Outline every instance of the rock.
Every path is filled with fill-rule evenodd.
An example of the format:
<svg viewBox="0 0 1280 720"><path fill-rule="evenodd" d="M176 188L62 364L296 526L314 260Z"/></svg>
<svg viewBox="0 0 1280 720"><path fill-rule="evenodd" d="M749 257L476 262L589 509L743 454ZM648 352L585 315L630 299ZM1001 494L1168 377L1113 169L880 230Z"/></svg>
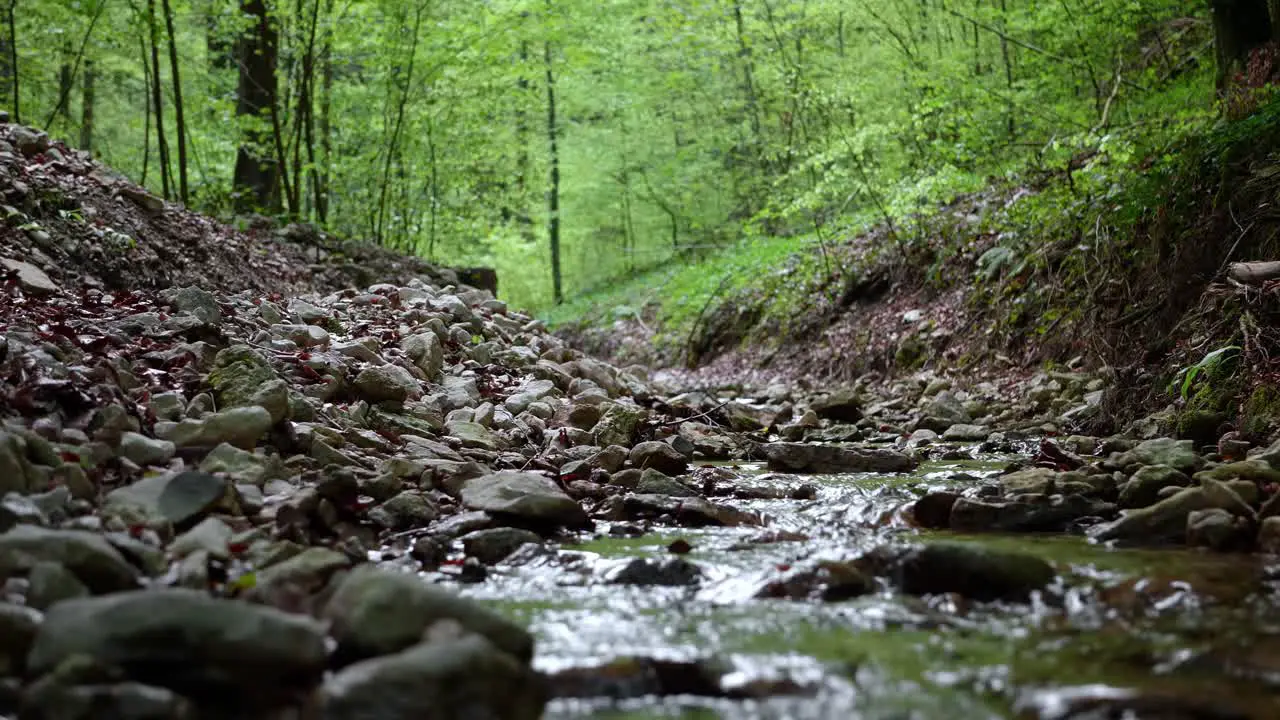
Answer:
<svg viewBox="0 0 1280 720"><path fill-rule="evenodd" d="M935 542L909 551L892 573L892 579L904 593L916 595L954 593L978 601L1004 600L1026 602L1033 592L1047 586L1056 577L1053 568L1042 559L1029 554L997 550L963 543Z"/></svg>
<svg viewBox="0 0 1280 720"><path fill-rule="evenodd" d="M949 390L944 390L937 393L926 406L924 411L927 416L943 422L948 426L958 424L966 424L972 421L971 415L966 411L962 402Z"/></svg>
<svg viewBox="0 0 1280 720"><path fill-rule="evenodd" d="M588 517L579 504L568 496L550 479L538 474L513 471L502 471L466 481L460 493L463 506L473 510L481 510L496 514L508 515L532 522L575 527L588 525Z"/></svg>
<svg viewBox="0 0 1280 720"><path fill-rule="evenodd" d="M119 449L121 455L140 466L157 465L166 464L174 455L176 451L175 444L169 441L150 438L134 432L125 432L121 437Z"/></svg>
<svg viewBox="0 0 1280 720"><path fill-rule="evenodd" d="M234 534L233 529L217 517L207 517L195 526L173 540L168 550L174 557L180 559L197 552L203 552L214 558L226 558L228 554L228 546Z"/></svg>
<svg viewBox="0 0 1280 720"><path fill-rule="evenodd" d="M59 682L42 682L34 684L24 697L22 717L26 720L100 720L107 718L114 720L192 720L197 717L196 708L189 700L165 688L131 682L108 684L69 685Z"/></svg>
<svg viewBox="0 0 1280 720"><path fill-rule="evenodd" d="M705 424L693 422L681 423L677 431L677 436L687 441L692 445L694 452L707 459L730 459L739 449L739 444L735 437L723 431Z"/></svg>
<svg viewBox="0 0 1280 720"><path fill-rule="evenodd" d="M44 618L43 614L31 608L6 602L0 602L0 676L18 675L22 673L28 655Z"/></svg>
<svg viewBox="0 0 1280 720"><path fill-rule="evenodd" d="M852 563L829 560L821 560L804 566L787 570L781 577L770 580L754 594L755 598L785 598L799 600L821 600L829 602L837 602L869 594L877 589L875 581Z"/></svg>
<svg viewBox="0 0 1280 720"><path fill-rule="evenodd" d="M610 575L610 582L619 584L649 586L685 586L696 585L702 577L702 571L698 566L679 557L662 559L642 558L633 558L615 572Z"/></svg>
<svg viewBox="0 0 1280 720"><path fill-rule="evenodd" d="M0 535L0 577L27 573L40 562L52 562L62 565L94 593L107 593L133 589L138 586L139 572L111 545L98 534L76 530L54 530L25 525L19 525Z"/></svg>
<svg viewBox="0 0 1280 720"><path fill-rule="evenodd" d="M678 451L671 445L664 442L650 441L640 443L631 449L629 456L629 461L634 467L642 469L652 468L666 475L680 475L687 471L689 463L687 457Z"/></svg>
<svg viewBox="0 0 1280 720"><path fill-rule="evenodd" d="M944 529L950 527L950 518L953 508L960 496L956 492L941 491L928 493L916 500L912 507L912 513L916 522L920 527L928 529Z"/></svg>
<svg viewBox="0 0 1280 720"><path fill-rule="evenodd" d="M1091 528L1089 534L1100 541L1115 540L1142 543L1156 543L1182 542L1185 538L1187 516L1194 511L1215 507L1203 488L1198 487L1188 487L1150 506L1128 510L1118 520Z"/></svg>
<svg viewBox="0 0 1280 720"><path fill-rule="evenodd" d="M331 633L337 644L334 662L339 665L400 651L419 643L427 629L437 622L448 619L456 621L465 629L484 637L498 648L521 662L528 662L533 656L533 638L526 630L485 607L445 589L426 583L413 575L362 565L350 571L339 583L323 610L322 617L332 622Z"/></svg>
<svg viewBox="0 0 1280 720"><path fill-rule="evenodd" d="M420 718L507 720L536 720L541 717L547 697L544 681L523 662L504 652L482 636L466 635L415 645L395 654L363 661L346 667L325 683L320 720L416 720Z"/></svg>
<svg viewBox="0 0 1280 720"><path fill-rule="evenodd" d="M1262 519L1257 534L1256 545L1259 552L1274 555L1280 555L1280 516L1273 516Z"/></svg>
<svg viewBox="0 0 1280 720"><path fill-rule="evenodd" d="M542 537L530 531L516 528L501 527L474 531L462 536L461 541L466 555L474 557L487 566L499 563L526 543L542 544Z"/></svg>
<svg viewBox="0 0 1280 720"><path fill-rule="evenodd" d="M130 508L142 513L146 517L180 526L202 517L219 505L231 490L227 479L204 472L187 470L148 477L122 488L115 489L106 496L105 508L122 510Z"/></svg>
<svg viewBox="0 0 1280 720"><path fill-rule="evenodd" d="M1145 507L1157 502L1159 490L1172 486L1187 486L1191 484L1191 480L1188 476L1176 469L1166 465L1144 466L1135 472L1125 484L1121 486L1119 496L1119 506L1125 508Z"/></svg>
<svg viewBox="0 0 1280 720"><path fill-rule="evenodd" d="M28 495L23 495L13 492L8 492L0 501L0 533L20 524L41 525L49 525L49 518Z"/></svg>
<svg viewBox="0 0 1280 720"><path fill-rule="evenodd" d="M771 470L791 472L819 473L870 472L886 473L910 471L918 465L918 461L908 455L885 449L873 449L863 450L824 445L781 442L775 442L761 446Z"/></svg>
<svg viewBox="0 0 1280 720"><path fill-rule="evenodd" d="M932 444L940 439L939 434L931 429L921 428L912 432L908 437L906 443L906 447L924 447Z"/></svg>
<svg viewBox="0 0 1280 720"><path fill-rule="evenodd" d="M604 415L592 430L596 444L602 446L619 445L628 447L632 446L636 431L640 422L644 416L644 411L635 406L621 403L614 403L605 411Z"/></svg>
<svg viewBox="0 0 1280 720"><path fill-rule="evenodd" d="M14 146L24 157L31 158L48 151L51 146L49 136L45 132L22 126L13 129Z"/></svg>
<svg viewBox="0 0 1280 720"><path fill-rule="evenodd" d="M414 363L430 380L438 376L443 366L444 350L439 338L434 332L426 332L408 336L401 343L401 348Z"/></svg>
<svg viewBox="0 0 1280 720"><path fill-rule="evenodd" d="M277 562L269 562L255 574L254 585L246 594L247 599L268 604L276 604L287 595L299 595L309 598L319 593L336 573L351 567L351 560L344 554L328 548L312 547Z"/></svg>
<svg viewBox="0 0 1280 720"><path fill-rule="evenodd" d="M833 392L826 396L810 403L810 408L821 418L842 422L855 423L863 418L862 404L855 390L851 389L842 389Z"/></svg>
<svg viewBox="0 0 1280 720"><path fill-rule="evenodd" d="M35 609L44 611L64 600L90 596L90 589L59 563L46 561L33 563L27 574L29 585L26 597L26 604Z"/></svg>
<svg viewBox="0 0 1280 720"><path fill-rule="evenodd" d="M1186 543L1193 547L1205 547L1218 551L1229 551L1247 548L1253 539L1247 522L1220 508L1211 508L1192 512L1187 515L1186 536Z"/></svg>
<svg viewBox="0 0 1280 720"><path fill-rule="evenodd" d="M502 438L484 426L473 422L454 421L446 424L446 433L462 440L462 446L468 448L476 448L489 451L498 451L506 448L507 444Z"/></svg>
<svg viewBox="0 0 1280 720"><path fill-rule="evenodd" d="M45 272L28 262L0 257L0 265L5 271L15 273L20 287L25 291L35 296L44 296L56 293L61 290L60 286L51 280Z"/></svg>
<svg viewBox="0 0 1280 720"><path fill-rule="evenodd" d="M28 658L29 670L38 674L50 671L69 658L80 655L123 670L131 680L165 687L210 705L265 708L288 704L320 681L326 665L325 639L321 627L312 620L244 602L214 598L203 592L179 588L124 592L97 598L69 600L51 607Z"/></svg>
<svg viewBox="0 0 1280 720"><path fill-rule="evenodd" d="M242 449L253 449L260 438L275 424L269 411L259 406L247 406L234 408L207 415L197 420L184 420L174 427L171 434L166 439L171 440L178 448L193 447L214 447L224 442Z"/></svg>
<svg viewBox="0 0 1280 720"><path fill-rule="evenodd" d="M1227 463L1196 473L1193 479L1198 480L1208 478L1219 481L1244 480L1260 484L1275 483L1280 483L1280 471L1264 461L1256 459L1239 461Z"/></svg>
<svg viewBox="0 0 1280 720"><path fill-rule="evenodd" d="M402 530L412 528L425 527L439 516L439 510L427 495L419 491L407 490L396 495L378 506L376 510L386 517L385 527L395 530Z"/></svg>
<svg viewBox="0 0 1280 720"><path fill-rule="evenodd" d="M677 497L695 497L699 495L697 491L673 479L654 469L650 468L644 471L634 489L638 493L662 495Z"/></svg>
<svg viewBox="0 0 1280 720"><path fill-rule="evenodd" d="M986 439L990 433L990 429L985 426L959 423L950 425L942 435L943 441L960 442L982 441Z"/></svg>
<svg viewBox="0 0 1280 720"><path fill-rule="evenodd" d="M264 407L271 416L273 422L277 423L288 417L290 410L288 385L280 378L267 360L257 350L245 345L234 345L218 352L214 359L214 366L208 376L208 380L218 401L218 407L225 409L254 406Z"/></svg>
<svg viewBox="0 0 1280 720"><path fill-rule="evenodd" d="M1195 450L1190 440L1175 440L1171 438L1157 438L1144 441L1132 449L1113 458L1112 463L1118 467L1127 468L1134 465L1165 465L1189 475L1200 469L1204 464L1204 460Z"/></svg>
<svg viewBox="0 0 1280 720"><path fill-rule="evenodd" d="M395 365L384 365L364 368L355 378L355 387L364 398L371 402L403 402L422 393L419 384L407 370Z"/></svg>
<svg viewBox="0 0 1280 720"><path fill-rule="evenodd" d="M1113 516L1116 508L1112 504L1087 498L1078 494L1048 496L1039 502L1012 502L988 501L965 497L959 498L953 505L950 516L950 529L960 532L1066 532L1081 518Z"/></svg>
<svg viewBox="0 0 1280 720"><path fill-rule="evenodd" d="M197 287L185 287L165 293L166 298L170 304L177 312L190 314L205 324L215 326L222 323L222 314L214 295Z"/></svg>
<svg viewBox="0 0 1280 720"><path fill-rule="evenodd" d="M1047 468L1033 467L1007 474L997 478L1004 494L1044 494L1054 488L1060 474L1052 469Z"/></svg>
<svg viewBox="0 0 1280 720"><path fill-rule="evenodd" d="M533 403L549 396L554 393L556 389L554 383L549 380L542 379L532 381L522 386L505 401L504 407L515 416L529 408Z"/></svg>

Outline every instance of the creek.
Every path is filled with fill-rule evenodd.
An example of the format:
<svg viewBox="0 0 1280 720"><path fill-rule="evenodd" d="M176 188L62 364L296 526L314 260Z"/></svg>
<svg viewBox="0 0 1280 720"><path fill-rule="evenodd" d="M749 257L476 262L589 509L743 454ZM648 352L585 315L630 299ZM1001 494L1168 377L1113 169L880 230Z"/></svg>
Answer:
<svg viewBox="0 0 1280 720"><path fill-rule="evenodd" d="M1276 592L1280 569L1257 556L1212 554L1188 549L1116 549L1070 535L965 535L913 529L906 510L927 491L964 488L1000 471L1013 457L981 454L968 447L969 459L927 462L911 473L786 476L766 473L758 463L729 467L755 487L806 482L817 486L814 499L719 499L765 519L762 527L650 528L631 538L601 522L595 535L539 553L519 553L490 571L486 582L461 586L463 592L528 625L537 638L536 669L553 674L597 666L600 677L616 679L614 697L556 699L547 707L546 718L946 718L1280 718L1280 604ZM972 602L955 594L913 597L887 588L845 601L757 598L760 589L798 563L852 559L878 546L929 543L944 540L1029 553L1049 561L1058 575L1053 584L1026 602ZM680 539L693 548L682 556L702 569L700 579L683 586L626 585L609 580L633 558L673 558L667 547ZM676 678L706 672L720 677L720 695L678 687L642 694L628 690L628 676L645 674L629 657L674 663Z"/></svg>

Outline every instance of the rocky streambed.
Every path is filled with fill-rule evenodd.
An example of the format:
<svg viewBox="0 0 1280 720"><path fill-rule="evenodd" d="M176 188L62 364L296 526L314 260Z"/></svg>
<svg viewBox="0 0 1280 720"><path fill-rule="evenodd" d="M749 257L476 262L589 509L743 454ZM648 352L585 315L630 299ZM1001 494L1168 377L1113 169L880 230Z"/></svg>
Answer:
<svg viewBox="0 0 1280 720"><path fill-rule="evenodd" d="M0 715L24 718L519 718L588 716L1173 718L1274 718L1280 640L1271 559L1280 529L1280 448L1229 435L1213 448L1164 437L1148 422L1109 439L1065 434L1097 408L1107 374L1070 371L997 385L922 376L807 394L779 385L748 392L680 392L639 368L620 369L583 356L489 295L441 276L302 298L218 293L195 287L149 292L66 291L31 265L10 272L0 298L0 417Z"/></svg>

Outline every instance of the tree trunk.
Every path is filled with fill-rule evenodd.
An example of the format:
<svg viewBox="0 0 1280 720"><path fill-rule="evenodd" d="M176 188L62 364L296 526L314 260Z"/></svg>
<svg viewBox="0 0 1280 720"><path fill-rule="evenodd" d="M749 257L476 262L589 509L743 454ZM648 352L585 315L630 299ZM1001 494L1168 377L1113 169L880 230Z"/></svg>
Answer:
<svg viewBox="0 0 1280 720"><path fill-rule="evenodd" d="M1268 0L1269 15L1271 26L1271 38L1273 41L1280 42L1280 0Z"/></svg>
<svg viewBox="0 0 1280 720"><path fill-rule="evenodd" d="M150 45L150 61L152 69L152 108L155 118L158 156L161 172L163 198L167 199L171 198L171 173L165 131L158 46L159 42L159 31L155 11L155 0L147 0L147 22Z"/></svg>
<svg viewBox="0 0 1280 720"><path fill-rule="evenodd" d="M178 59L172 9L170 0L162 0L162 4L168 40L169 57L174 100L178 156L179 184L179 197L184 204L189 202L187 149L186 144L186 130Z"/></svg>
<svg viewBox="0 0 1280 720"><path fill-rule="evenodd" d="M547 133L549 145L550 180L548 194L548 209L549 213L548 230L551 257L554 303L558 305L563 302L560 248L560 232L561 226L559 210L560 170L557 133L555 79L552 62L552 46L549 40L544 42L544 57L547 98Z"/></svg>
<svg viewBox="0 0 1280 720"><path fill-rule="evenodd" d="M0 89L0 109L8 109L12 111L12 122L21 123L18 68L17 63L17 47L15 9L18 0L9 0L6 7L6 33L0 40L0 82L4 87Z"/></svg>
<svg viewBox="0 0 1280 720"><path fill-rule="evenodd" d="M1232 76L1244 68L1251 51L1269 41L1272 34L1270 17L1268 13L1268 0L1211 0L1211 7L1217 59L1217 87L1220 92L1225 89Z"/></svg>
<svg viewBox="0 0 1280 720"><path fill-rule="evenodd" d="M320 136L321 154L321 166L318 178L315 203L317 219L323 225L327 222L329 202L330 172L332 155L331 138L331 110L333 77L332 54L332 43L333 33L332 29L334 0L326 0L325 5L326 29L321 55L322 92L318 132Z"/></svg>
<svg viewBox="0 0 1280 720"><path fill-rule="evenodd" d="M69 42L63 48L62 57L58 73L58 102L50 119L46 125L51 131L57 121L59 114L70 125L69 99L73 88L74 77L72 64L74 55L74 51Z"/></svg>
<svg viewBox="0 0 1280 720"><path fill-rule="evenodd" d="M262 125L270 121L277 94L276 64L278 48L278 35L270 17L264 0L240 0L240 10L245 15L255 19L253 27L239 38L237 49L239 76L237 94L236 117L244 119L246 125L237 154L233 178L236 212L266 211L277 212L280 208L280 196L277 190L280 169L271 150L273 134Z"/></svg>
<svg viewBox="0 0 1280 720"><path fill-rule="evenodd" d="M84 70L82 80L82 99L80 133L80 148L92 155L93 149L93 137L96 71L92 60L86 59L84 63Z"/></svg>

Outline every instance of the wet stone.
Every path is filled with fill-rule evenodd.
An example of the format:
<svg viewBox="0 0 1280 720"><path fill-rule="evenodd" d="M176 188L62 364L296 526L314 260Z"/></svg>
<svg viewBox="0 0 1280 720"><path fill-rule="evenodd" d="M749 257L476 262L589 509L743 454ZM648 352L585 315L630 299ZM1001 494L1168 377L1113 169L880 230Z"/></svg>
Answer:
<svg viewBox="0 0 1280 720"><path fill-rule="evenodd" d="M688 586L697 584L702 576L702 571L698 566L682 558L677 557L664 559L646 558L634 558L610 575L610 582L618 584L652 586Z"/></svg>
<svg viewBox="0 0 1280 720"><path fill-rule="evenodd" d="M482 563L490 565L499 563L526 543L542 544L542 538L533 532L516 528L492 528L472 532L462 536L461 540L466 556L474 557Z"/></svg>

